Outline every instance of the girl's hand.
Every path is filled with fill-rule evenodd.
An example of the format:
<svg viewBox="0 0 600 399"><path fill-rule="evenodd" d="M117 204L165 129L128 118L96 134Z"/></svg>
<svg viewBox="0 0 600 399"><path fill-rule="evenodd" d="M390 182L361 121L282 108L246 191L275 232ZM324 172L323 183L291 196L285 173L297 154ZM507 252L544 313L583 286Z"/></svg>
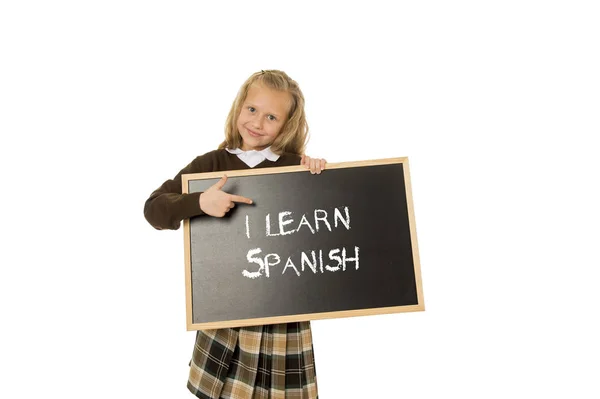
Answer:
<svg viewBox="0 0 600 399"><path fill-rule="evenodd" d="M310 169L311 174L319 174L325 169L326 163L326 159L312 158L306 155L302 155L301 164L302 165L303 165L308 169Z"/></svg>
<svg viewBox="0 0 600 399"><path fill-rule="evenodd" d="M201 210L206 214L216 217L222 217L233 208L235 207L235 202L250 204L252 204L252 200L242 196L229 194L221 190L227 181L227 177L225 174L220 180L201 194L199 201Z"/></svg>

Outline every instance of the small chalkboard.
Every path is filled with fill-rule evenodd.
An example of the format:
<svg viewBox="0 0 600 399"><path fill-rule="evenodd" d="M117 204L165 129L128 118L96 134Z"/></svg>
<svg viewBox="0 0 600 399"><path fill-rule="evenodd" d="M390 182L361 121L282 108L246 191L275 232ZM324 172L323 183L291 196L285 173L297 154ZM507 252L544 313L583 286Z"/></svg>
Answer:
<svg viewBox="0 0 600 399"><path fill-rule="evenodd" d="M238 204L223 218L200 216L184 221L187 330L233 327L424 310L422 287L408 164L407 157L379 160L328 164L321 175L312 175L302 166L268 168L183 175L183 193L203 192L227 173L228 180L222 191L251 198L253 205Z"/></svg>

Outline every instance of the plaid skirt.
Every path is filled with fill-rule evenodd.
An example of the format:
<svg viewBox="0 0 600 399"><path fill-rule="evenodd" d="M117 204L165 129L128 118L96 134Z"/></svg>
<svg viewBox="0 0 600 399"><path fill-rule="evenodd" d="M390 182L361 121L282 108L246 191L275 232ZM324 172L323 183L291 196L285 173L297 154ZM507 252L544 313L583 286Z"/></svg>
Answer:
<svg viewBox="0 0 600 399"><path fill-rule="evenodd" d="M318 396L310 321L293 323L197 331L196 339L187 387L196 397L204 399L316 399Z"/></svg>

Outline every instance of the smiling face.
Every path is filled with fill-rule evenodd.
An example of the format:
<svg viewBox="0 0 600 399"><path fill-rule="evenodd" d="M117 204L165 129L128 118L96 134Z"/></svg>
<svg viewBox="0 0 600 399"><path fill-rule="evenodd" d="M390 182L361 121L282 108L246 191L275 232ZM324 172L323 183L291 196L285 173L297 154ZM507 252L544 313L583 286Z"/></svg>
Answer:
<svg viewBox="0 0 600 399"><path fill-rule="evenodd" d="M257 84L254 84L249 87L247 96L241 108L237 121L237 128L242 138L242 150L246 151L251 150L259 151L266 148L272 144L287 120L290 111L292 100L291 95L287 92L274 90Z"/></svg>

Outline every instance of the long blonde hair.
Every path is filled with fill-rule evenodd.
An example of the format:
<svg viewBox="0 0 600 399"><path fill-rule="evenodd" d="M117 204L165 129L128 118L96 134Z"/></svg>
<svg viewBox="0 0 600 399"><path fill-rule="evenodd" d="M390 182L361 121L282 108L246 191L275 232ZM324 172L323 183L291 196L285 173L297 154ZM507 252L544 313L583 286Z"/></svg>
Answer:
<svg viewBox="0 0 600 399"><path fill-rule="evenodd" d="M242 138L237 128L237 121L243 104L246 99L250 86L256 83L261 84L271 89L290 93L292 100L292 105L287 120L271 146L273 152L279 154L286 152L300 155L304 153L308 137L308 127L304 110L305 100L297 82L291 79L285 72L277 70L265 70L252 74L241 87L232 105L225 124L225 140L219 145L219 149L229 148L233 149L242 147Z"/></svg>

